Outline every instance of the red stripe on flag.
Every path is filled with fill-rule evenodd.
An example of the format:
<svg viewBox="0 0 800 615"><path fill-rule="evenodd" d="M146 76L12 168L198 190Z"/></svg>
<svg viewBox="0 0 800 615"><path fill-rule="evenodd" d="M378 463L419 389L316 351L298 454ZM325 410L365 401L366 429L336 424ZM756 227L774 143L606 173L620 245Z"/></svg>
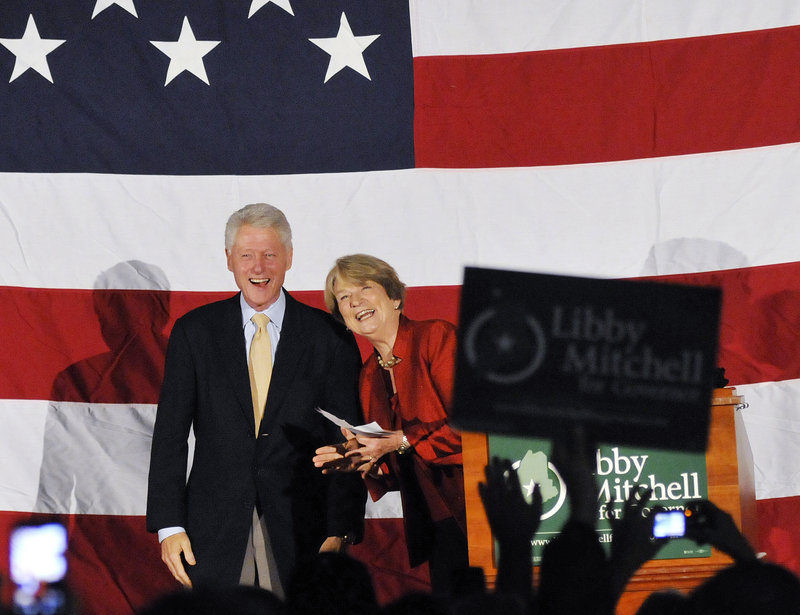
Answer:
<svg viewBox="0 0 800 615"><path fill-rule="evenodd" d="M474 168L571 164L656 157L747 148L800 141L797 109L800 105L800 26L733 34L620 45L498 55L415 57L415 142L417 167Z"/></svg>
<svg viewBox="0 0 800 615"><path fill-rule="evenodd" d="M142 325L141 336L148 338L146 344L127 350L127 357L110 351L101 334L101 324L93 309L93 291L0 288L0 335L15 352L0 354L0 397L8 399L50 399L54 401L86 401L100 403L157 403L163 360L163 344L174 320L193 307L230 295L226 293L197 292L97 291L126 317L121 321L104 320L104 327L124 332ZM800 262L653 278L680 283L717 286L724 290L719 362L733 385L800 378L800 353L795 352L800 329ZM460 290L459 286L409 287L405 312L414 319L441 318L457 323ZM318 290L292 293L298 299L316 307L323 307L322 293ZM168 309L159 338L153 331L154 311ZM358 340L364 356L372 350L364 340ZM32 322L48 322L47 332L32 326ZM121 373L109 374L112 365ZM71 364L72 372L63 372Z"/></svg>
<svg viewBox="0 0 800 615"><path fill-rule="evenodd" d="M758 550L765 552L767 560L783 565L797 574L800 574L800 534L797 530L797 520L800 509L800 496L761 500L757 501L757 514L759 529Z"/></svg>
<svg viewBox="0 0 800 615"><path fill-rule="evenodd" d="M8 399L47 399L55 401L86 401L100 403L156 403L162 375L166 333L176 317L194 307L232 293L202 293L129 290L82 290L0 287L0 336L12 351L0 354L0 397ZM71 372L63 372L71 366Z"/></svg>
<svg viewBox="0 0 800 615"><path fill-rule="evenodd" d="M226 293L121 291L96 291L126 317L121 320L99 320L93 309L93 291L7 288L0 288L0 336L16 351L0 355L0 397L7 399L50 399L54 401L86 401L100 403L157 403L164 344L173 320L193 307L230 295ZM796 353L796 342L800 333L800 262L758 267L666 276L655 278L679 283L716 286L723 289L723 310L720 337L719 365L726 368L726 375L734 385L800 378L800 353ZM454 286L409 288L405 312L414 319L441 318L457 323L460 287ZM139 331L147 343L126 350L127 356L111 352L100 330L110 329L119 332ZM321 291L293 292L298 299L317 307L323 307ZM162 316L163 327L154 333L154 312L167 309L169 316ZM32 326L32 322L48 322L47 332ZM371 351L365 340L358 340L364 356ZM109 375L110 365L121 372ZM71 364L72 372L63 372Z"/></svg>
<svg viewBox="0 0 800 615"><path fill-rule="evenodd" d="M57 516L15 512L0 512L0 544L7 546L11 531L17 523L59 520L67 526L69 535L67 583L80 605L79 611L85 615L100 615L135 612L165 593L177 590L178 586L161 561L157 538L146 531L144 516L70 515ZM428 568L426 564L413 569L409 567L402 519L367 519L365 527L364 541L350 549L350 554L365 563L369 569L380 603L388 603L411 591L430 591ZM10 583L5 583L0 601L3 605L10 603L12 588ZM0 558L0 577L8 579L9 563L7 558Z"/></svg>
<svg viewBox="0 0 800 615"><path fill-rule="evenodd" d="M395 600L410 592L430 592L430 582L428 564L424 563L414 568L409 567L409 559L405 539L402 519L366 519L364 538L361 543L348 549L348 553L363 562L369 570L379 603L386 604Z"/></svg>
<svg viewBox="0 0 800 615"><path fill-rule="evenodd" d="M160 559L160 548L156 537L146 531L144 516L71 515L67 516L33 515L29 513L0 512L0 544L6 545L11 530L16 523L38 520L59 520L67 526L69 536L67 585L76 595L79 605L78 611L86 615L103 615L135 612L163 593L175 590L178 586ZM7 578L9 562L3 557L2 575ZM10 587L6 586L4 596L6 605L10 596Z"/></svg>
<svg viewBox="0 0 800 615"><path fill-rule="evenodd" d="M682 274L649 278L685 284L714 286L723 289L723 301L718 365L725 368L727 378L734 384L744 384L800 378L800 355L797 351L797 341L800 337L800 261L766 266L689 274Z"/></svg>
<svg viewBox="0 0 800 615"><path fill-rule="evenodd" d="M0 338L9 352L0 353L0 398L105 403L157 403L162 374L166 339L175 320L189 310L212 301L231 296L232 292L182 292L176 291L35 289L0 286ZM456 323L460 286L409 288L407 313L413 318L444 318ZM322 291L298 291L291 295L307 304L324 309ZM359 339L363 354L370 351L368 344Z"/></svg>

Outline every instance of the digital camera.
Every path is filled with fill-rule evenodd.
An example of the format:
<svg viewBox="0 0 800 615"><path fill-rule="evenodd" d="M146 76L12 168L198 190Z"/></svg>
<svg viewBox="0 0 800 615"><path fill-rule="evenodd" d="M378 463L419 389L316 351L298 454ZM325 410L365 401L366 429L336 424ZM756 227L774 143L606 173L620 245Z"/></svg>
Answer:
<svg viewBox="0 0 800 615"><path fill-rule="evenodd" d="M679 538L691 533L693 529L699 528L707 524L707 515L702 502L692 502L686 505L684 509L664 511L655 513L654 517L652 534L654 538Z"/></svg>

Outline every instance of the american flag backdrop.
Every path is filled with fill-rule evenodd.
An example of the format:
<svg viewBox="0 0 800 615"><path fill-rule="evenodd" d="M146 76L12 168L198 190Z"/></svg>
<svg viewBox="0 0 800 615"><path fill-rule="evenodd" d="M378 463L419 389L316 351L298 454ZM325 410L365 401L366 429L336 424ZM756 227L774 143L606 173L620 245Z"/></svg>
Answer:
<svg viewBox="0 0 800 615"><path fill-rule="evenodd" d="M391 262L411 288L406 311L413 318L456 318L464 265L616 278L655 276L723 288L720 366L749 405L744 416L755 462L760 544L768 558L800 572L800 379L800 4L794 0L405 0L2 0L0 11L0 539L14 522L36 513L62 515L70 528L70 580L88 613L127 614L174 585L158 557L157 541L144 530L146 472L166 337L174 320L189 309L235 291L223 254L223 227L230 212L249 202L267 201L283 209L293 226L295 254L286 289L319 307L324 277L337 255L367 252ZM367 542L356 553L370 563L383 594L424 586L424 573L408 573L399 544L381 554L374 547L399 524L394 500L371 506Z"/></svg>

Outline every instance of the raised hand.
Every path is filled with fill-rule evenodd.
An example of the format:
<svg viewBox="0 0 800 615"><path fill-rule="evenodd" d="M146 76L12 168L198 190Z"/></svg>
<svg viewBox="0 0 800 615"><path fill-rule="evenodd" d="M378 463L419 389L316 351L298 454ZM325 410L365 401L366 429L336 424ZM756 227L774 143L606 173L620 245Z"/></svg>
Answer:
<svg viewBox="0 0 800 615"><path fill-rule="evenodd" d="M652 493L651 489L640 485L633 489L624 504L621 515L611 518L612 532L611 553L609 562L612 588L615 598L619 597L633 574L646 562L653 558L660 549L667 543L669 539L656 539L652 537L653 515L664 509L659 506L652 507L646 515ZM613 499L608 506L609 511L615 510Z"/></svg>
<svg viewBox="0 0 800 615"><path fill-rule="evenodd" d="M523 496L518 475L509 461L495 458L485 467L486 483L478 483L478 489L493 535L501 545L515 542L530 541L538 528L542 512L542 496L537 484L534 489L532 502L528 503Z"/></svg>

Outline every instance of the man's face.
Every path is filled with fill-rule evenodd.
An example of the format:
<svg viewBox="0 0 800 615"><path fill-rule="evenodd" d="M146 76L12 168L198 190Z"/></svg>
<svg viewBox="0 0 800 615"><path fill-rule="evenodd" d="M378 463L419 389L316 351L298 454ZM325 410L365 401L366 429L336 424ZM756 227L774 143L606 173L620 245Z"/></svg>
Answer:
<svg viewBox="0 0 800 615"><path fill-rule="evenodd" d="M292 250L287 250L276 232L272 229L243 225L237 233L232 250L226 252L228 268L233 274L238 288L242 291L245 302L258 311L262 311L274 303L279 297L286 273L292 266Z"/></svg>

